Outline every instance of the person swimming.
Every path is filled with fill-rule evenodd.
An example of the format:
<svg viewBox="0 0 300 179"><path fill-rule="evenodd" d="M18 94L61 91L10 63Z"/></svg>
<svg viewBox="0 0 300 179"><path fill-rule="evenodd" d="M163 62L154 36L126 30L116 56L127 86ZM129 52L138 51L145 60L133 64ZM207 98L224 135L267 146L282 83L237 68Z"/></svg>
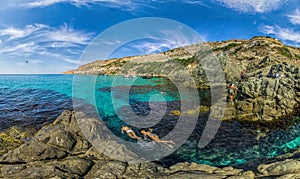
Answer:
<svg viewBox="0 0 300 179"><path fill-rule="evenodd" d="M124 131L125 131L127 135L131 138L139 140L141 140L141 137L138 137L135 133L130 127L126 126L122 126L121 128L121 132L124 133Z"/></svg>
<svg viewBox="0 0 300 179"><path fill-rule="evenodd" d="M144 138L148 137L154 141L158 143L163 143L167 145L171 148L173 148L173 146L169 144L176 144L172 141L164 140L160 140L158 135L157 135L151 132L154 130L150 128L150 129L147 130L149 131L141 130L141 132L144 136Z"/></svg>

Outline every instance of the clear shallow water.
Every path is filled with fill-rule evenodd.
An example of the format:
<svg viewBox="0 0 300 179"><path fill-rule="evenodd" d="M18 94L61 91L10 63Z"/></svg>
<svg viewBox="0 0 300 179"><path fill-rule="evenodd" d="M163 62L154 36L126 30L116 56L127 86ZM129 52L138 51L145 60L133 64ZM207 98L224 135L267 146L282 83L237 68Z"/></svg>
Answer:
<svg viewBox="0 0 300 179"><path fill-rule="evenodd" d="M118 110L125 114L129 107L140 117L134 120L145 117L150 113L149 100L158 108L166 104L161 102L165 99L168 106L168 112L175 109L180 109L179 95L176 87L166 80L161 78L145 79L122 79L113 84L114 77L94 76L81 76L77 77L78 81L74 83L72 75L0 75L0 131L14 125L37 125L54 120L63 110L72 108L72 98L77 98L84 99L87 103L96 105L100 115L110 129L116 134L127 140L131 140L120 133L119 129L124 123L117 114L115 110ZM300 123L292 126L285 130L281 129L270 131L266 137L261 137L258 141L256 138L256 131L244 127L238 123L223 123L215 138L208 146L203 149L199 149L197 144L205 124L205 119L200 119L196 128L188 141L181 147L171 155L161 161L168 163L179 161L190 161L218 166L226 166L230 165L247 168L258 163L272 160L279 155L288 153L293 151L300 146ZM155 132L161 137L165 136L176 124L177 118L166 114L157 125L153 126ZM73 91L72 86L77 85L83 90L77 91ZM129 90L129 106L124 98ZM85 86L93 85L92 93ZM158 94L165 98L156 97L152 97ZM188 98L188 94L183 94L183 98Z"/></svg>

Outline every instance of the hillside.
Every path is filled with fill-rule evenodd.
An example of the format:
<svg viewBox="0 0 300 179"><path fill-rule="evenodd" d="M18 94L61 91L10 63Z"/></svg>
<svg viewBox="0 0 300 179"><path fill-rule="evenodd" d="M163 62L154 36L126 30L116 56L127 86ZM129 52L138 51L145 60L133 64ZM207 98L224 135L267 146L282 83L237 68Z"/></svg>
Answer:
<svg viewBox="0 0 300 179"><path fill-rule="evenodd" d="M167 68L177 63L183 64L180 68L185 68L189 70L193 77L206 76L199 69L199 60L208 56L213 56L219 59L220 62L225 73L226 81L229 82L234 81L239 79L240 71L245 68L248 74L254 74L263 69L269 67L273 64L285 62L289 64L299 64L300 60L300 49L294 47L286 46L276 39L264 37L254 37L249 40L231 40L219 42L211 42L198 44L174 49L157 54L138 56L133 56L121 58L116 58L108 60L100 60L81 66L77 69L64 72L66 74L86 74L101 75L105 74L112 75L118 74L123 75L130 74L135 75L150 74L163 76L170 74L165 72L170 70ZM199 85L205 85L206 81L199 81ZM179 72L175 69L171 70L174 74Z"/></svg>

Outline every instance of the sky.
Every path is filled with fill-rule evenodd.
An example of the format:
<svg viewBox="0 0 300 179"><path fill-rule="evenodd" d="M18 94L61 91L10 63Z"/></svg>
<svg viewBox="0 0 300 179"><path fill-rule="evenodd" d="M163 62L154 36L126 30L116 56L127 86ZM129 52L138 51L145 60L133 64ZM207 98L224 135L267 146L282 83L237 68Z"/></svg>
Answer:
<svg viewBox="0 0 300 179"><path fill-rule="evenodd" d="M151 54L202 41L220 41L232 39L249 39L255 36L270 36L276 38L287 45L300 47L300 0L144 0L20 0L0 0L0 74L53 74L77 68L80 65L94 60L133 55ZM103 50L88 56L84 55L91 44L95 45L106 33L105 40L97 48ZM187 40L187 36L194 34L193 30L200 36L199 40ZM111 44L116 44L109 55L105 50ZM127 37L140 34L143 39L131 39ZM157 18L159 22L152 24L148 18ZM155 30L160 32L159 36L151 35L156 33ZM181 29L189 29L189 34ZM137 18L145 20L135 22ZM128 40L122 42L122 38ZM142 32L147 35L142 36ZM164 26L161 24L169 24Z"/></svg>

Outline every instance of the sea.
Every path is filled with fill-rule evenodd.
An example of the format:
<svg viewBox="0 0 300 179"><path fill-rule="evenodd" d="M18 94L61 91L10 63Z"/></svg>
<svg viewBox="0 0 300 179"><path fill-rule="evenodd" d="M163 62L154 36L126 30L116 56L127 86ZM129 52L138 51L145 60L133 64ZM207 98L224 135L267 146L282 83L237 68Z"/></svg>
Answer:
<svg viewBox="0 0 300 179"><path fill-rule="evenodd" d="M172 125L176 125L177 116L171 115L171 111L180 110L182 100L188 100L194 97L189 94L180 94L178 88L169 80L165 78L158 78L144 79L140 77L135 77L127 79L120 76L72 75L64 75L56 74L50 75L22 74L6 75L2 74L0 77L0 132L5 130L13 126L41 128L45 124L50 123L65 110L69 110L74 108L74 102L79 100L89 105L94 106L102 120L104 121L108 128L121 138L128 141L135 142L120 133L120 127L127 124L119 117L120 110L124 115L130 108L137 116L134 120L146 119L148 115L152 115L151 110L161 109L165 106L167 106L166 112L160 117L162 120L152 127L161 138L167 134ZM192 133L185 143L170 155L158 161L164 165L171 165L178 162L182 162L186 161L215 166L232 166L244 169L252 169L259 164L279 160L282 156L290 154L299 148L300 144L300 123L297 122L285 127L261 131L265 134L257 139L258 130L237 122L223 122L213 140L205 148L199 148L198 144L201 132L204 128L206 119L208 115L199 116L197 124ZM205 103L209 100L210 90L200 90L197 97ZM139 128L131 126L134 130L138 132ZM295 121L298 121L299 116L294 116Z"/></svg>

